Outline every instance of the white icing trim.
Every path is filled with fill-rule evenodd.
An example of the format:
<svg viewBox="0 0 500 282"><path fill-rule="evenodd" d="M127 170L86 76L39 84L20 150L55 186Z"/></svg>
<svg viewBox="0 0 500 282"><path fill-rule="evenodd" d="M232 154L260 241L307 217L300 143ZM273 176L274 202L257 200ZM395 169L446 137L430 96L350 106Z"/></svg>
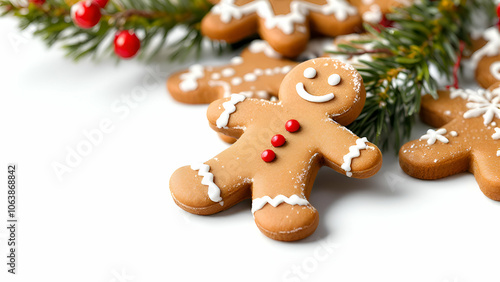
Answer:
<svg viewBox="0 0 500 282"><path fill-rule="evenodd" d="M181 74L179 78L181 79L181 81L179 85L179 88L184 92L192 91L197 89L198 87L198 82L197 84L198 79L205 77L204 76L204 68L202 65L196 64L189 67L188 72Z"/></svg>
<svg viewBox="0 0 500 282"><path fill-rule="evenodd" d="M500 149L498 150L496 155L498 156L496 157L500 157Z"/></svg>
<svg viewBox="0 0 500 282"><path fill-rule="evenodd" d="M223 205L222 199L220 196L221 191L219 187L215 184L213 179L214 175L208 171L210 171L210 166L202 163L199 164L195 164L191 165L191 169L198 171L198 175L203 177L201 183L208 186L208 195L210 199L214 202L221 202L221 205Z"/></svg>
<svg viewBox="0 0 500 282"><path fill-rule="evenodd" d="M261 40L255 40L251 42L249 48L248 46L248 50L252 53L263 53L268 57L277 59L281 59L282 55L276 51L269 45L267 41Z"/></svg>
<svg viewBox="0 0 500 282"><path fill-rule="evenodd" d="M375 4L371 5L369 10L363 13L362 17L363 21L374 24L377 24L381 22L383 16L379 5Z"/></svg>
<svg viewBox="0 0 500 282"><path fill-rule="evenodd" d="M474 53L471 58L470 63L474 70L476 69L479 62L483 57L490 57L500 55L500 32L497 25L496 25L487 29L484 33L483 37L487 42L485 46L475 52Z"/></svg>
<svg viewBox="0 0 500 282"><path fill-rule="evenodd" d="M228 23L233 19L240 19L245 16L256 12L259 17L264 19L266 28L269 29L277 28L285 34L290 34L294 32L296 24L301 25L306 23L306 17L311 12L320 13L324 15L334 15L337 20L344 21L350 16L357 15L357 9L344 0L327 0L327 4L319 5L310 3L303 1L290 1L290 13L282 15L276 15L269 1L267 0L256 0L240 6L235 5L235 0L222 0L211 9L212 13L220 16L220 20L224 23Z"/></svg>
<svg viewBox="0 0 500 282"><path fill-rule="evenodd" d="M236 56L232 58L230 62L231 62L232 65L239 65L243 63L243 58L239 56Z"/></svg>
<svg viewBox="0 0 500 282"><path fill-rule="evenodd" d="M451 130L450 135L454 137L458 136L458 133L456 131L452 131Z"/></svg>
<svg viewBox="0 0 500 282"><path fill-rule="evenodd" d="M496 62L495 62L490 65L490 72L492 75L496 80L500 80L500 61Z"/></svg>
<svg viewBox="0 0 500 282"><path fill-rule="evenodd" d="M428 145L432 145L435 144L436 140L438 140L446 144L447 143L449 143L449 141L446 137L442 136L447 133L447 130L443 128L437 130L429 129L426 134L421 137L420 140L427 140Z"/></svg>
<svg viewBox="0 0 500 282"><path fill-rule="evenodd" d="M312 79L317 75L317 71L313 68L311 67L309 67L304 70L303 74L305 78Z"/></svg>
<svg viewBox="0 0 500 282"><path fill-rule="evenodd" d="M320 96L316 96L312 95L306 91L303 83L299 82L296 86L296 91L298 95L306 101L318 103L327 102L333 99L335 94L331 93Z"/></svg>
<svg viewBox="0 0 500 282"><path fill-rule="evenodd" d="M343 160L344 162L341 166L342 169L348 173L345 174L349 177L353 176L352 175L351 168L352 160L360 156L360 150L365 149L368 147L366 143L368 142L367 138L363 137L356 140L356 145L353 145L349 147L349 153L343 156Z"/></svg>
<svg viewBox="0 0 500 282"><path fill-rule="evenodd" d="M500 138L500 128L496 127L498 128L494 128L495 132L492 136L493 139L495 140L499 140Z"/></svg>
<svg viewBox="0 0 500 282"><path fill-rule="evenodd" d="M253 199L252 204L252 214L261 209L267 204L271 204L274 208L283 203L286 203L290 205L297 205L304 206L309 205L309 202L305 199L302 198L297 195L293 195L289 197L283 195L279 195L274 198L275 199L268 197L270 196L266 196L259 198Z"/></svg>
<svg viewBox="0 0 500 282"><path fill-rule="evenodd" d="M216 122L217 127L220 128L226 127L229 121L229 119L230 115L236 111L236 104L245 100L247 98L243 95L239 94L232 94L230 100L226 102L223 103L223 106L224 110L219 117Z"/></svg>

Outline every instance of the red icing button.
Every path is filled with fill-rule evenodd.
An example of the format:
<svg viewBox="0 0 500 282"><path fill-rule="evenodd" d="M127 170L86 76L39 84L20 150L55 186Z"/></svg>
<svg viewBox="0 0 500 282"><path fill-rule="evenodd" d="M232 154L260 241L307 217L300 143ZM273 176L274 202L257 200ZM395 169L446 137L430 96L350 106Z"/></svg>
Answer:
<svg viewBox="0 0 500 282"><path fill-rule="evenodd" d="M293 119L290 120L285 123L285 127L287 131L292 133L298 131L300 129L300 125L298 121Z"/></svg>
<svg viewBox="0 0 500 282"><path fill-rule="evenodd" d="M270 150L266 150L262 152L261 157L265 162L271 162L275 159L276 155L275 155L274 151Z"/></svg>
<svg viewBox="0 0 500 282"><path fill-rule="evenodd" d="M284 145L285 141L286 141L284 136L279 134L273 136L271 140L271 144L275 147L279 147L283 145Z"/></svg>

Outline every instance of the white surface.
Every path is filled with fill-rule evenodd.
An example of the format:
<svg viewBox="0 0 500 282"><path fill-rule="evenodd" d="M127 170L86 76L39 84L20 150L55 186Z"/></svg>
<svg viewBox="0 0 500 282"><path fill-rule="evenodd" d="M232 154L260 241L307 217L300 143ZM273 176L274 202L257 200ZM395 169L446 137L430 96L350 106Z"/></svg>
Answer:
<svg viewBox="0 0 500 282"><path fill-rule="evenodd" d="M328 169L320 170L310 200L320 212L320 226L312 236L300 242L284 243L271 240L262 235L254 224L248 200L225 212L212 216L195 216L180 210L173 202L168 189L168 178L176 168L194 161L205 161L226 147L208 127L205 117L206 106L188 106L174 102L166 92L164 82L170 67L163 62L155 79L147 71L158 67L154 64L146 65L133 61L115 65L113 61L72 63L59 49L47 50L40 41L19 33L13 20L0 18L0 170L0 201L1 227L6 221L6 162L18 162L19 192L19 260L17 276L6 275L6 228L0 228L0 281L83 281L215 281L412 281L487 282L500 280L500 203L488 199L480 191L472 175L466 173L438 181L420 181L403 174L393 153L385 154L383 167L379 174L368 180L350 179ZM64 163L68 148L74 148L85 139L83 131L95 130L104 119L110 119L114 125L112 132L104 134L102 141L69 173L59 181L52 167L53 162ZM141 89L146 89L143 101L132 100L128 107L123 102ZM429 127L418 124L413 137L420 137ZM20 45L12 45L12 38L22 39Z"/></svg>

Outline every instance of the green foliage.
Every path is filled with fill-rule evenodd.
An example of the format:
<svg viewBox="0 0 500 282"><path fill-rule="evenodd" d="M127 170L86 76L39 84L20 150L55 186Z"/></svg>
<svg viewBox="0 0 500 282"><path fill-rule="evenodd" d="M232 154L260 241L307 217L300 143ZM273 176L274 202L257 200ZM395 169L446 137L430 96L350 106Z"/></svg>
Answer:
<svg viewBox="0 0 500 282"><path fill-rule="evenodd" d="M112 44L114 36L117 30L132 29L141 36L141 58L150 58L157 54L164 46L171 31L177 28L183 28L187 31L184 37L174 42L170 42L168 48L171 59L183 60L193 53L200 54L202 46L202 36L200 32L200 22L212 6L207 0L152 0L144 1L122 0L111 0L104 11L101 21L97 26L91 29L82 29L73 24L70 15L70 5L78 1L48 0L41 6L30 4L26 7L16 6L12 1L0 0L0 7L4 11L2 15L13 15L20 19L20 28L25 29L30 26L36 27L35 35L40 37L50 46L60 42L67 51L67 55L76 60L89 56L107 55L112 52ZM222 47L216 43L211 43L215 48Z"/></svg>
<svg viewBox="0 0 500 282"><path fill-rule="evenodd" d="M366 30L373 35L372 50L364 50L353 46L359 46L358 42L353 41L351 46L339 45L340 51L335 53L354 55L369 53L375 53L374 61L362 61L367 67L358 69L363 78L368 95L364 108L360 116L350 127L356 134L367 137L385 150L392 142L396 151L400 148L402 142L409 137L413 125L420 108L421 95L427 93L437 98L437 81L429 74L429 67L434 66L443 75L451 79L453 73L452 69L458 57L461 42L470 43L469 37L473 12L480 8L493 20L495 8L493 1L483 0L463 0L459 1L447 0L436 1L428 0L423 0L417 4L404 8L399 8L387 16L389 20L394 21L394 27L376 29L368 25L365 26Z"/></svg>

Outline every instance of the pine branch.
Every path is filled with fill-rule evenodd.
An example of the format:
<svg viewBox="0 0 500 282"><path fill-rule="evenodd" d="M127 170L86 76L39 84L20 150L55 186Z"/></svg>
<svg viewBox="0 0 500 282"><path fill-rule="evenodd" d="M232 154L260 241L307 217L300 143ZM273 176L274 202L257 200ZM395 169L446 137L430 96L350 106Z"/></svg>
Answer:
<svg viewBox="0 0 500 282"><path fill-rule="evenodd" d="M48 0L42 5L29 4L28 6L18 6L12 1L0 0L0 11L3 10L2 16L11 15L20 19L20 28L25 29L29 27L37 28L33 35L40 37L50 46L60 43L67 52L68 56L76 60L90 56L96 57L111 52L114 34L119 30L132 29L141 36L141 51L140 58L151 58L163 49L169 35L174 29L183 28L186 32L184 37L174 42L169 43L168 48L171 60L182 60L194 53L200 54L202 46L202 36L200 32L200 23L202 19L210 9L212 5L206 0L152 0L144 1L122 0L111 0L104 11L100 23L92 29L82 29L76 26L72 21L70 14L71 5L78 1L72 0ZM222 46L212 41L212 47L220 50Z"/></svg>
<svg viewBox="0 0 500 282"><path fill-rule="evenodd" d="M363 78L368 95L362 113L350 127L358 135L367 137L385 150L392 142L397 153L404 140L409 138L415 119L419 112L421 96L425 92L437 98L437 92L438 82L429 74L429 67L434 66L442 74L449 78L453 77L453 67L458 58L461 42L470 43L469 37L472 20L473 12L481 10L493 20L495 8L492 0L443 0L439 1L423 0L409 7L396 9L393 13L387 15L388 19L394 22L394 27L388 28L365 26L366 30L375 38L367 41L374 46L369 50L359 49L359 42L353 42L349 45L338 45L339 51L334 53L351 55L374 54L374 61L360 61L367 66L358 70Z"/></svg>

